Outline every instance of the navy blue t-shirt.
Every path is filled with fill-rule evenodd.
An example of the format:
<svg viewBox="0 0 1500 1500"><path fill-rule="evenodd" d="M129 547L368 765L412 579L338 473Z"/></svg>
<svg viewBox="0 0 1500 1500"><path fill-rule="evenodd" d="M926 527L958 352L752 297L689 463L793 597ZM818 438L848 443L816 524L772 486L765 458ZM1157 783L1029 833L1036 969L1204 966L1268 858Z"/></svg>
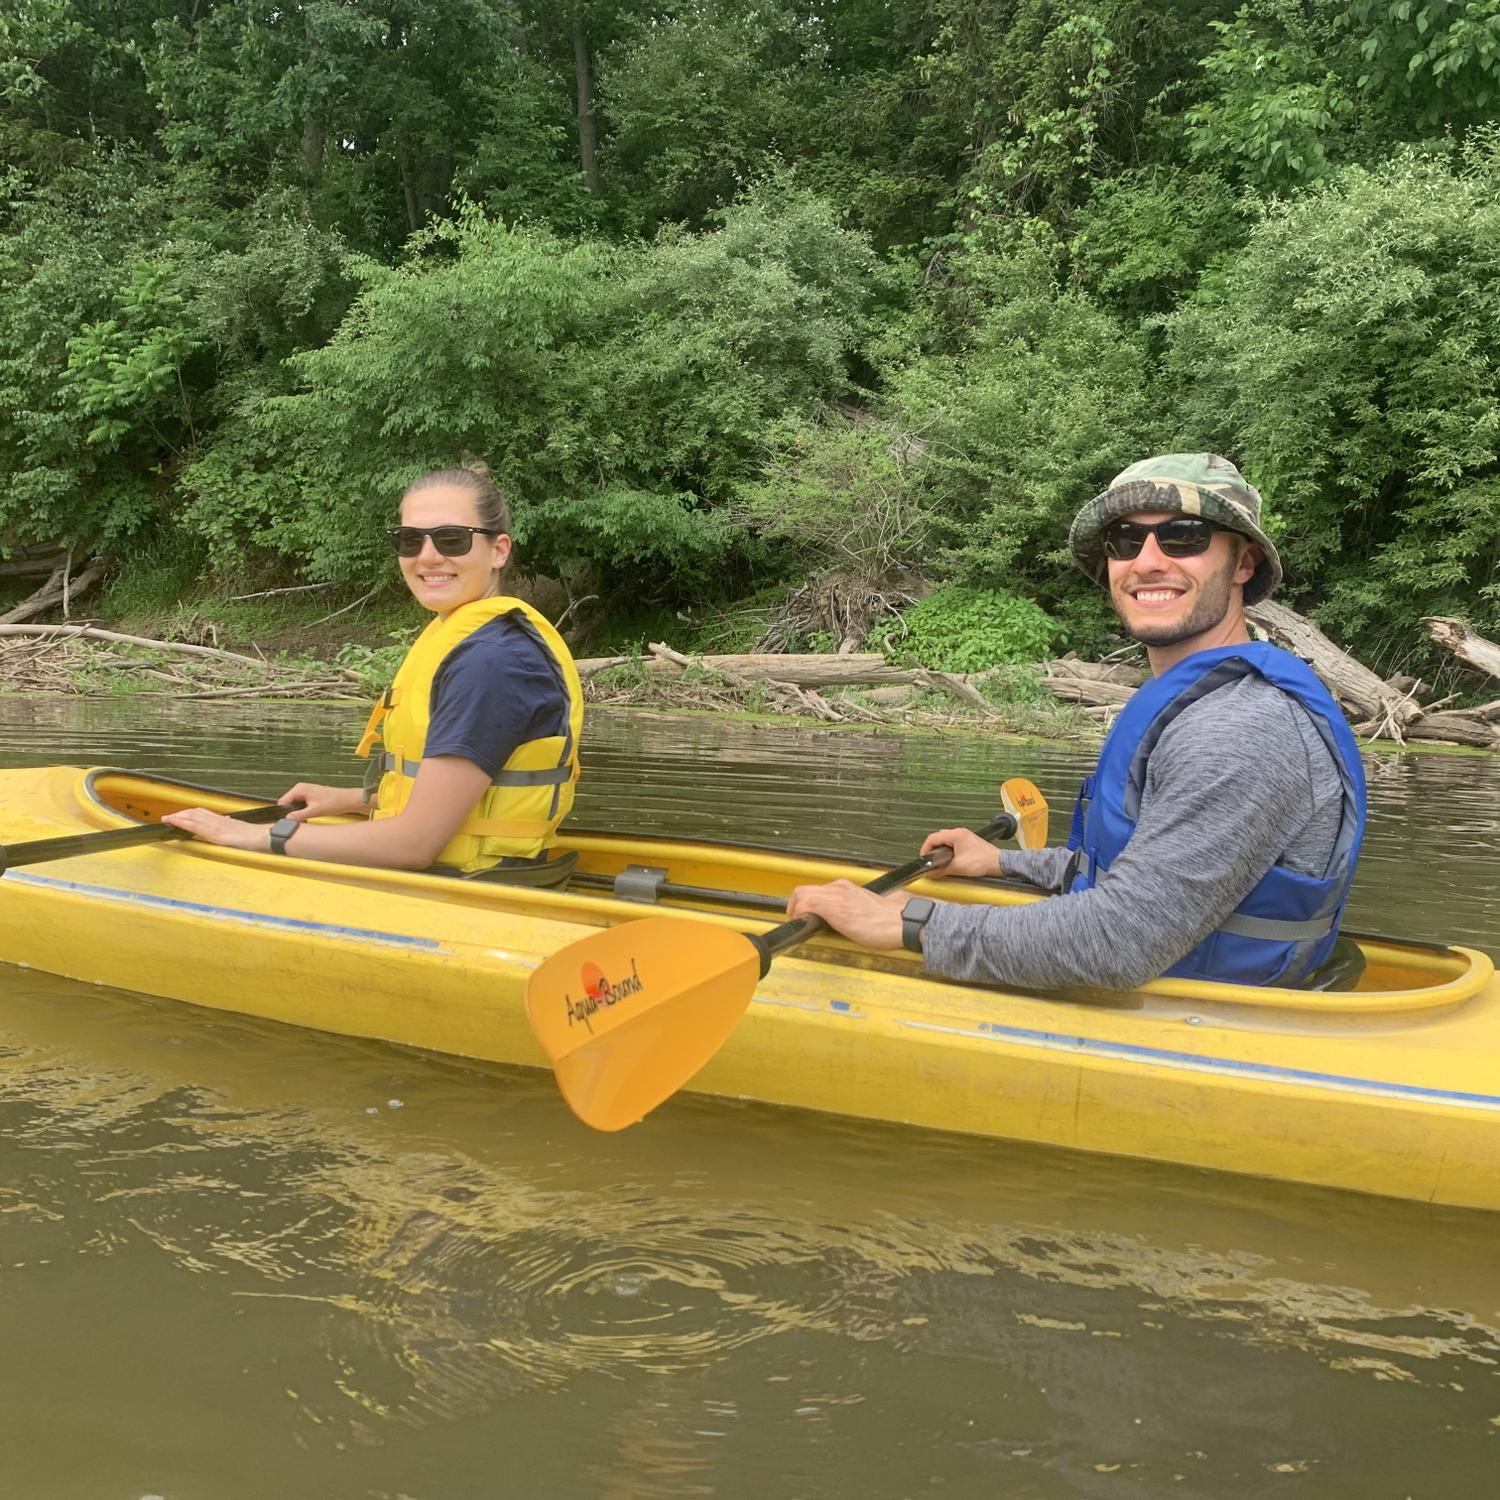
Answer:
<svg viewBox="0 0 1500 1500"><path fill-rule="evenodd" d="M539 738L567 733L568 700L553 659L532 631L513 616L499 616L473 631L447 654L434 677L424 756L449 755L462 757L494 776L521 743Z"/></svg>

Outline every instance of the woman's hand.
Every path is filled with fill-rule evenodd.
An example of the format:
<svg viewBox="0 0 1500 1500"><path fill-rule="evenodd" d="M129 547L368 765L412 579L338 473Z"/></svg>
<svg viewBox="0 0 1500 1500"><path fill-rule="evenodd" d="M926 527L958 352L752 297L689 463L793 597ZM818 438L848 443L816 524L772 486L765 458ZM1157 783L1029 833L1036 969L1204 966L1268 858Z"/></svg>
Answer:
<svg viewBox="0 0 1500 1500"><path fill-rule="evenodd" d="M188 832L197 838L210 843L255 852L270 853L269 828L239 821L201 808L191 808L165 815L161 821Z"/></svg>
<svg viewBox="0 0 1500 1500"><path fill-rule="evenodd" d="M950 876L991 877L1001 873L1001 858L999 848L967 828L952 828L937 831L929 835L922 844L920 853L925 856L940 845L953 848L953 859L948 864L930 871L927 878Z"/></svg>
<svg viewBox="0 0 1500 1500"><path fill-rule="evenodd" d="M872 948L895 948L902 944L901 912L911 896L898 890L882 897L846 880L838 880L827 884L799 886L792 891L787 908L788 917L793 919L814 915L821 917L836 931L857 942Z"/></svg>
<svg viewBox="0 0 1500 1500"><path fill-rule="evenodd" d="M303 804L286 814L299 823L315 817L360 813L368 810L365 794L361 788L344 788L300 781L277 799L282 805Z"/></svg>

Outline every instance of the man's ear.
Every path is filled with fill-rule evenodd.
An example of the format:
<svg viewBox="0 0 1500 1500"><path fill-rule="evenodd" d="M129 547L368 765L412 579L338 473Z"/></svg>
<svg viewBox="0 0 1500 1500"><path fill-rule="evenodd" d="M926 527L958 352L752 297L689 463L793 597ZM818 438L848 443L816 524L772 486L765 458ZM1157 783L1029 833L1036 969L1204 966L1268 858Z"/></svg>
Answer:
<svg viewBox="0 0 1500 1500"><path fill-rule="evenodd" d="M1233 577L1233 582L1242 585L1250 580L1263 559L1263 552L1258 544L1242 538L1239 559Z"/></svg>

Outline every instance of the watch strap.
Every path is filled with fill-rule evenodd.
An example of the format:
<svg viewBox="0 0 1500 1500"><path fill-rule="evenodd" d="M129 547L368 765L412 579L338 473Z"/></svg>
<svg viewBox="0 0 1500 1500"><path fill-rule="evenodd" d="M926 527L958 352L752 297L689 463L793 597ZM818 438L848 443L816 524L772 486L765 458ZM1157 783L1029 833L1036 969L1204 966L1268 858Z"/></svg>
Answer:
<svg viewBox="0 0 1500 1500"><path fill-rule="evenodd" d="M935 907L935 900L927 897L914 897L906 903L902 911L902 945L909 950L918 953L923 952L923 935L925 927Z"/></svg>
<svg viewBox="0 0 1500 1500"><path fill-rule="evenodd" d="M269 830L270 851L281 856L286 854L286 844L290 837L303 826L300 822L289 817L285 817L272 824Z"/></svg>

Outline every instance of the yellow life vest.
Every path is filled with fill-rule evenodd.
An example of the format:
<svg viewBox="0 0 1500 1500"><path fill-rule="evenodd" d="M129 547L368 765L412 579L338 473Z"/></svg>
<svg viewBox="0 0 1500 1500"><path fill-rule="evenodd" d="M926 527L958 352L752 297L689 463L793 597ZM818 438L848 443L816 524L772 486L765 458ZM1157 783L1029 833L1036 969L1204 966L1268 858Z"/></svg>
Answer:
<svg viewBox="0 0 1500 1500"><path fill-rule="evenodd" d="M356 753L379 758L371 762L380 774L372 818L396 817L407 804L425 749L433 683L441 663L461 641L492 620L508 614L543 643L567 699L567 733L525 741L514 750L466 821L438 856L437 864L469 872L488 867L507 857L534 858L551 843L557 825L572 807L579 771L578 748L583 718L582 688L570 652L553 626L529 604L511 596L478 599L430 622L406 654L390 688L376 703Z"/></svg>

